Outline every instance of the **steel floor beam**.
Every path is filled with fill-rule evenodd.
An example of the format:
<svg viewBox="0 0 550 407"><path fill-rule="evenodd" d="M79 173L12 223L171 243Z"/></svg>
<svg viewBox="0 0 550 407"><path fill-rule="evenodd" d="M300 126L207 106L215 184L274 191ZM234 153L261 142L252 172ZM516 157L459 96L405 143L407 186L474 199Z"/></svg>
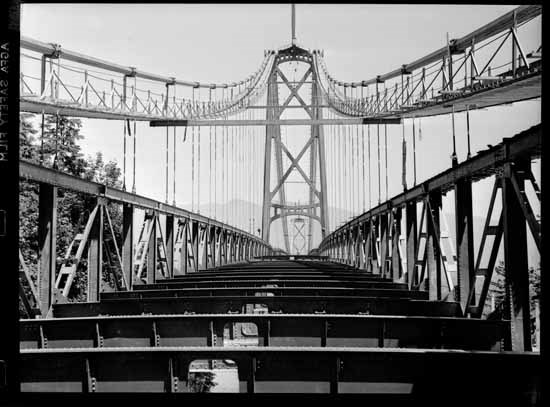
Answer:
<svg viewBox="0 0 550 407"><path fill-rule="evenodd" d="M311 314L315 313L338 314L410 315L443 316L462 316L458 302L442 302L396 298L359 297L351 296L327 296L323 297L315 296L260 296L254 297L232 296L213 296L211 297L162 298L126 299L111 299L93 303L56 304L53 308L53 317L65 317L103 315L169 314L200 313L243 313L248 304L260 304L267 307L269 313L288 313Z"/></svg>
<svg viewBox="0 0 550 407"><path fill-rule="evenodd" d="M201 347L146 347L138 348L55 349L22 350L20 356L21 391L120 392L185 392L188 388L182 383L187 380L190 362L197 360L212 359L233 360L238 366L239 392L279 392L326 393L387 392L411 393L432 388L453 392L466 384L469 390L508 392L514 391L529 392L540 378L541 361L539 355L530 353L430 350L326 347L328 348L294 347L205 348ZM513 364L514 370L507 369Z"/></svg>
<svg viewBox="0 0 550 407"><path fill-rule="evenodd" d="M460 318L409 316L339 315L281 315L251 314L242 315L212 314L197 315L145 315L110 317L106 316L24 320L20 321L20 337L21 349L156 346L228 346L232 341L226 341L232 334L233 325L237 323L254 324L255 334L243 335L259 346L373 347L388 348L458 349L502 351L502 342L510 322Z"/></svg>
<svg viewBox="0 0 550 407"><path fill-rule="evenodd" d="M428 293L425 291L415 291L403 289L361 288L335 287L264 287L251 288L243 287L221 288L214 288L210 287L204 288L153 289L144 289L132 291L107 292L101 293L101 299L125 299L165 298L169 297L176 298L186 298L194 296L247 296L251 297L260 296L318 296L322 297L329 296L357 296L387 298L428 299Z"/></svg>
<svg viewBox="0 0 550 407"><path fill-rule="evenodd" d="M249 288L270 286L277 287L320 287L327 288L331 287L338 288L369 288L392 289L407 289L407 284L384 281L359 281L351 279L297 279L275 278L269 278L261 279L216 279L218 280L209 279L190 281L183 279L160 280L160 282L153 284L135 285L133 290L160 290L173 289L196 288L231 288L238 287Z"/></svg>

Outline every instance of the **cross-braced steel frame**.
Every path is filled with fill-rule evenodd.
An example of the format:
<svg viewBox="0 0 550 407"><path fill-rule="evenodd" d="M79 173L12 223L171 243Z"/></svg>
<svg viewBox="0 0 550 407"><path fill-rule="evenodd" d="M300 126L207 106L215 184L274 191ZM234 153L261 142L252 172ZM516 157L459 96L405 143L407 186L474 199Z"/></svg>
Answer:
<svg viewBox="0 0 550 407"><path fill-rule="evenodd" d="M266 125L266 134L264 174L264 198L262 214L262 236L265 241L269 241L271 224L280 217L282 223L284 246L286 250L290 254L290 244L288 230L288 217L294 215L307 216L310 220L308 227L308 250L312 249L312 235L313 221L319 222L321 227L321 235L324 239L328 224L326 193L326 174L323 129L321 125L312 123L309 137L298 154L294 157L282 140L280 125ZM313 57L310 52L293 45L289 48L279 51L276 56L268 81L266 120L279 120L282 114L294 98L298 101L311 120L322 120L321 95L317 75L313 65ZM294 170L298 171L309 187L309 199L306 205L289 204L286 199L285 186L289 177ZM293 87L280 68L281 64L296 61L307 65L307 71ZM299 93L300 88L308 81L312 84L311 103L307 104ZM279 84L281 80L289 88L290 94L282 104L279 100ZM276 182L272 189L271 182L271 169L273 156L276 162ZM309 170L305 171L299 163L309 149ZM283 153L290 159L290 166L283 172ZM319 171L319 186L317 186L317 171Z"/></svg>

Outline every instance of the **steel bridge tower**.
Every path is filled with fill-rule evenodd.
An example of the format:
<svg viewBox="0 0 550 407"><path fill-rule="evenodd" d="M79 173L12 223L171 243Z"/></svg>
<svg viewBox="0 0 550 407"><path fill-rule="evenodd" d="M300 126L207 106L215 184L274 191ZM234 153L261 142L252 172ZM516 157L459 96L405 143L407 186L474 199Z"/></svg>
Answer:
<svg viewBox="0 0 550 407"><path fill-rule="evenodd" d="M325 238L328 227L327 199L325 193L326 189L326 174L323 132L322 126L318 124L311 124L310 129L310 135L297 155L293 156L286 144L282 141L280 125L274 125L268 124L266 130L264 176L264 194L262 216L262 237L265 241L269 241L271 224L277 219L281 219L284 238L285 250L290 253L290 246L288 228L288 217L297 215L310 217L308 236L308 253L312 248L312 235L313 221L320 222L321 238ZM278 120L293 99L297 100L303 109L312 120L322 119L322 111L321 92L313 63L313 55L308 51L293 44L288 48L278 51L268 80L266 120ZM305 204L289 204L286 199L285 188L289 177L293 170L297 170L307 184L309 191L309 201ZM286 77L280 68L281 64L294 61L307 65L307 69L301 80L293 85ZM311 83L311 98L309 106L298 92L302 86L308 79ZM279 83L286 85L290 91L288 98L281 104L279 98ZM300 166L300 161L309 149L309 168L307 172ZM271 170L273 157L276 164L275 185L271 185ZM283 153L287 155L290 160L290 165L285 171L283 167Z"/></svg>

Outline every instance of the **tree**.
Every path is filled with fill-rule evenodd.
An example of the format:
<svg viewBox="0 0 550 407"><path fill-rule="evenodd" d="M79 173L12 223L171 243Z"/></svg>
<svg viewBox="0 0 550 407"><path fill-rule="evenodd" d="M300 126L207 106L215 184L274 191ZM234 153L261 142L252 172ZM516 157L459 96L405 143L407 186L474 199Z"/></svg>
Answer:
<svg viewBox="0 0 550 407"><path fill-rule="evenodd" d="M120 187L120 170L115 162L105 163L100 152L94 157L85 158L77 141L83 139L80 120L59 116L45 116L43 131L34 129L31 120L33 115L21 113L20 118L20 159L34 163L55 168L59 171L114 187ZM67 190L60 189L58 195L56 271L60 268L67 248L78 233L82 231L96 203L95 197ZM38 184L21 180L20 185L20 237L19 244L24 259L36 284L38 261ZM86 299L87 273L85 255L78 270L69 297L69 301L82 301ZM117 205L109 204L108 208L115 231L120 229L122 218L121 210ZM109 270L109 265L105 264L103 280L107 282L105 288L114 287L114 279ZM115 255L113 244L105 244L106 254L114 259ZM121 242L120 232L116 232L116 241ZM109 256L104 257L106 262ZM115 268L115 272L121 272Z"/></svg>
<svg viewBox="0 0 550 407"><path fill-rule="evenodd" d="M215 374L212 372L190 372L188 378L188 382L187 384L190 392L197 393L203 393L210 392L211 388L217 385L217 383L213 381Z"/></svg>
<svg viewBox="0 0 550 407"><path fill-rule="evenodd" d="M537 326L536 315L536 310L537 306L540 307L540 298L541 290L540 275L541 273L540 262L539 265L536 269L532 267L529 269L530 293L529 291L530 299L531 330L532 343L536 346L541 346L537 341L536 336L536 331L539 330L540 332L540 326Z"/></svg>
<svg viewBox="0 0 550 407"><path fill-rule="evenodd" d="M19 248L26 263L33 284L37 287L38 240L38 232L37 228L38 218L38 185L24 181L20 181L19 186ZM39 159L35 145L37 132L33 127L31 122L32 114L22 113L20 117L19 140L20 138L20 158L33 163L38 163ZM21 301L19 306L22 316L25 312ZM31 294L26 290L27 295Z"/></svg>
<svg viewBox="0 0 550 407"><path fill-rule="evenodd" d="M505 263L501 261L494 269L493 277L488 292L487 300L484 306L483 317L502 319L508 319L509 316L504 315L505 309L506 294L505 275ZM540 298L540 263L538 268L530 267L528 271L529 275L529 295L531 323L531 339L533 345L539 346L536 342L536 330L541 328L536 326L536 311L537 303ZM491 297L495 303L491 305Z"/></svg>

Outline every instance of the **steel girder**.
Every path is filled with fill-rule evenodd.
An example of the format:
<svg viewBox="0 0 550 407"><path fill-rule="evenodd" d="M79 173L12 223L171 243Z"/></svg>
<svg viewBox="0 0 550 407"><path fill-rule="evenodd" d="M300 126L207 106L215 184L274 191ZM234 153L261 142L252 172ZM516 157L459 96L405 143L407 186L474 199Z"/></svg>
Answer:
<svg viewBox="0 0 550 407"><path fill-rule="evenodd" d="M224 328L228 325L240 323L254 324L257 328L257 345L266 347L287 346L305 346L328 347L336 346L355 347L487 350L499 352L504 350L501 344L508 331L509 321L442 317L366 315L340 315L228 314L199 314L195 315L139 315L119 317L113 316L99 316L80 318L33 319L21 320L19 325L21 349L98 348L106 347L175 346L229 346L224 340ZM210 337L215 335L217 339L216 345Z"/></svg>
<svg viewBox="0 0 550 407"><path fill-rule="evenodd" d="M517 396L517 392L529 394L536 384L542 366L540 358L534 354L500 353L477 351L417 350L329 347L322 348L308 347L254 347L238 348L173 346L163 347L22 350L20 355L21 391L118 392L186 392L188 387L181 383L187 380L190 362L194 360L215 359L232 360L238 365L239 392L255 393L270 392L331 393L380 392L434 394L434 389L441 395L455 390L457 383L464 383L463 371L468 371L468 384L472 392L489 392ZM514 365L513 373L509 373L509 365ZM444 376L440 373L448 370Z"/></svg>

